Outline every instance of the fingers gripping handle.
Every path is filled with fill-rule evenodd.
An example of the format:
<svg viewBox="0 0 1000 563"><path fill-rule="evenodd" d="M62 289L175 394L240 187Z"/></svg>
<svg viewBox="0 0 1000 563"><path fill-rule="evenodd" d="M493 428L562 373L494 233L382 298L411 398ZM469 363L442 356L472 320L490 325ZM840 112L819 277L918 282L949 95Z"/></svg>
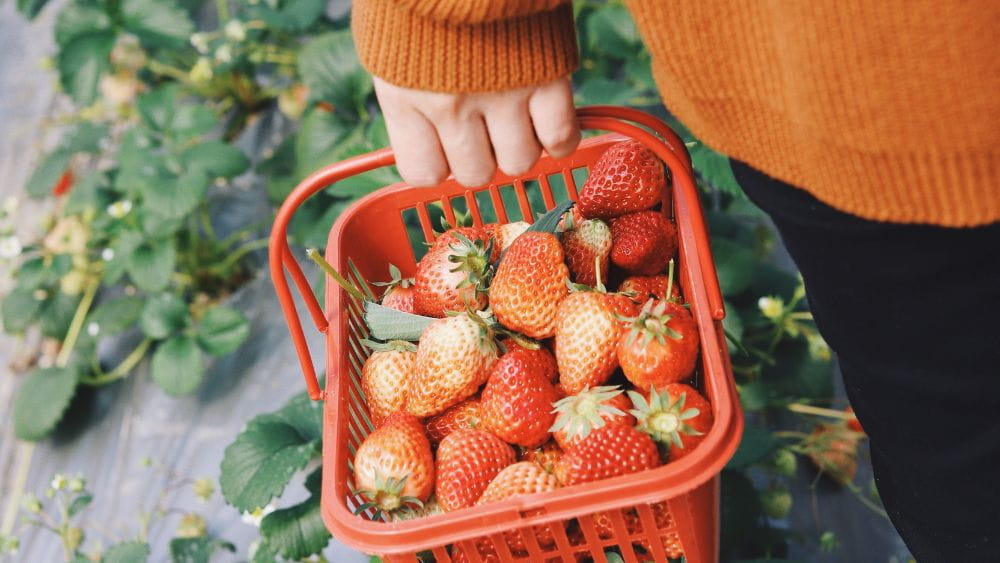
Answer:
<svg viewBox="0 0 1000 563"><path fill-rule="evenodd" d="M665 162L670 169L678 192L676 200L676 219L684 224L685 230L693 234L693 242L687 245L686 254L694 259L689 261L694 280L694 293L706 292L711 316L718 321L726 315L711 254L704 218L698 209L698 195L691 169L690 159L681 139L663 122L641 111L611 106L595 106L578 109L580 128L606 130L626 135L640 141ZM321 400L325 395L319 384L306 339L285 272L286 267L303 299L317 329L325 334L330 324L287 243L287 229L293 214L309 197L342 179L395 163L393 152L387 148L339 162L323 168L303 180L289 195L278 211L270 237L269 250L270 273L303 370L310 399ZM641 124L658 134L662 139L635 125L629 122Z"/></svg>

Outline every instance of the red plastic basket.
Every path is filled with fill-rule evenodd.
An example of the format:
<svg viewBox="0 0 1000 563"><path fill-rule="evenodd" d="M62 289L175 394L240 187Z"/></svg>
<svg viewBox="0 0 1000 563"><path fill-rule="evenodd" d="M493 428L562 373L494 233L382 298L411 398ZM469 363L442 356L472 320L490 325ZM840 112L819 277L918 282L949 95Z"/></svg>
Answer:
<svg viewBox="0 0 1000 563"><path fill-rule="evenodd" d="M688 154L681 140L662 121L634 109L603 106L578 109L581 128L610 131L639 140L669 166L673 185L664 195L663 213L672 214L679 230L679 280L699 326L701 357L696 383L712 404L715 424L695 451L677 461L649 471L419 519L398 522L372 521L369 514L353 515L360 501L354 494L351 465L356 448L372 429L366 413L359 375L367 354L358 341L366 335L361 306L327 277L325 311L319 305L287 244L287 228L294 211L311 195L353 175L394 164L394 154L387 148L330 165L309 176L291 193L278 212L269 242L271 275L300 359L311 398L325 401L323 440L322 516L331 533L342 543L367 553L380 554L389 561L414 561L418 552L430 550L438 561L450 561L448 544L461 544L470 561L480 561L474 543L491 540L503 561L575 561L588 557L605 562L604 550L617 545L625 561L668 560L663 540L679 542L689 562L715 561L718 556L719 512L719 472L737 449L743 422L721 323L725 313ZM454 203L462 201L477 225L482 224L483 206L491 205L500 223L515 219L518 214L528 221L557 203L553 188L564 184L567 198L576 199L581 169L588 169L609 146L623 138L618 135L605 135L584 140L573 154L560 160L544 154L530 172L514 177L499 172L489 186L469 189L450 179L431 189L397 184L368 195L340 216L330 233L325 258L341 272L348 272L350 259L366 280L382 280L390 262L412 275L416 262L404 217L415 213L427 242L434 238L429 206L440 205L445 218L455 225ZM320 389L284 268L298 288L318 330L327 334L327 375L325 392ZM568 523L575 519L580 532L569 535L564 525L551 525L556 545L542 549L531 528L544 523ZM512 554L502 535L520 529L528 554ZM599 537L591 517L605 512L616 533L606 540ZM641 557L632 547L642 541L651 552ZM669 509L670 517L662 515L663 502ZM352 282L365 283L352 274Z"/></svg>

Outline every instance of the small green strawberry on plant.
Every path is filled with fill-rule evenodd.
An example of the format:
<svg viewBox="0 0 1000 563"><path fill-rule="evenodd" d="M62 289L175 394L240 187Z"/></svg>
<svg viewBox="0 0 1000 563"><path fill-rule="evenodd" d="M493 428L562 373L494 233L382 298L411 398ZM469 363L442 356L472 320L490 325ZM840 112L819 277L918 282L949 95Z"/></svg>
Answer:
<svg viewBox="0 0 1000 563"><path fill-rule="evenodd" d="M764 514L771 518L778 519L786 518L791 508L793 501L792 495L787 488L781 485L775 484L760 493L761 504Z"/></svg>

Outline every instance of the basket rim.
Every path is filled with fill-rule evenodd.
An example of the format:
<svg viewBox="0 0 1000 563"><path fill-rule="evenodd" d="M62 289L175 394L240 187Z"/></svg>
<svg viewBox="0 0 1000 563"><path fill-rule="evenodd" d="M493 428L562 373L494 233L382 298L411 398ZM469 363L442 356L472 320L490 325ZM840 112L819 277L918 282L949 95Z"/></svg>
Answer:
<svg viewBox="0 0 1000 563"><path fill-rule="evenodd" d="M744 423L729 366L725 337L721 335L721 321L712 318L703 288L687 293L698 322L704 379L712 379L716 397L711 402L716 422L695 450L680 460L638 473L559 489L543 494L527 495L449 513L399 522L375 522L351 514L342 498L347 496L344 484L336 481L345 463L324 463L321 514L327 526L342 543L362 551L390 554L407 553L515 527L548 523L602 510L609 510L664 500L689 492L714 478L733 455L739 443ZM346 450L346 445L335 443L336 427L339 423L340 363L328 361L340 346L338 337L346 328L347 296L327 278L326 309L331 328L327 334L328 372L324 410L323 460L341 459L338 453ZM416 188L400 182L366 195L342 213L330 231L326 255L331 263L342 267L341 236L354 217L367 206L402 192L421 189L431 201L484 190L539 176L534 170L512 177L501 173L486 187L463 188L450 179L435 188ZM614 132L584 139L578 150L599 148L630 137ZM575 154L562 159L543 155L550 167L571 168L593 164L576 161ZM679 242L692 249L692 235L677 222ZM684 202L689 210L702 214L700 202ZM670 169L676 180L685 174L693 182L690 171ZM680 190L674 189L672 204L685 197ZM681 277L692 277L682 259ZM697 253L688 253L687 259L697 261ZM541 513L530 515L524 513L540 509Z"/></svg>

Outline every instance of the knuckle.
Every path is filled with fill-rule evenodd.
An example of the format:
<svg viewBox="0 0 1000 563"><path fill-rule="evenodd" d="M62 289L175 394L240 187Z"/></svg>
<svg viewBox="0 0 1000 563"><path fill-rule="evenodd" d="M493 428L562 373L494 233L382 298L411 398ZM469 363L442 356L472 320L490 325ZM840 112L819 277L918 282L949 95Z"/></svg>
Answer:
<svg viewBox="0 0 1000 563"><path fill-rule="evenodd" d="M579 130L569 124L566 124L555 128L543 134L541 140L547 151L556 156L562 156L569 153L575 148L579 140Z"/></svg>
<svg viewBox="0 0 1000 563"><path fill-rule="evenodd" d="M454 173L456 181L465 186L470 187L478 187L487 184L493 178L495 171L495 167L481 166L476 168L458 171L457 169Z"/></svg>
<svg viewBox="0 0 1000 563"><path fill-rule="evenodd" d="M504 155L497 157L500 161L500 167L506 174L513 175L522 174L530 170L537 161L540 155L540 150L534 150L529 153L525 152L520 154L510 155Z"/></svg>

